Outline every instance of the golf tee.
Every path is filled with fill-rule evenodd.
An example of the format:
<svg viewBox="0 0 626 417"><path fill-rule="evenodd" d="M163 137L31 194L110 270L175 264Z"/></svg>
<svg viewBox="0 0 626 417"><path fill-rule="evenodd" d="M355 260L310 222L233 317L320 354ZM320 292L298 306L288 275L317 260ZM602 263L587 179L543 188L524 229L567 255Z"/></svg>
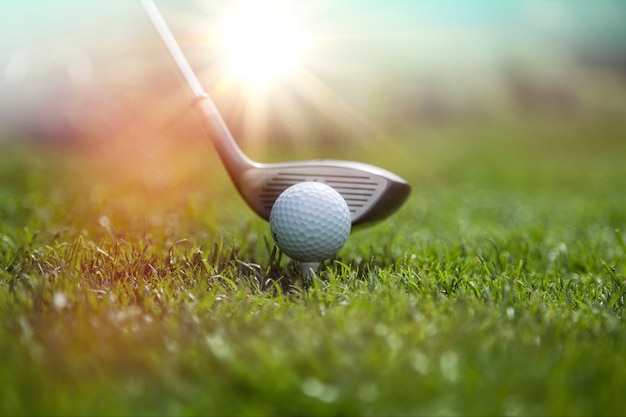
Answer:
<svg viewBox="0 0 626 417"><path fill-rule="evenodd" d="M309 283L311 282L313 277L317 272L319 266L319 262L300 262L300 265L304 282Z"/></svg>

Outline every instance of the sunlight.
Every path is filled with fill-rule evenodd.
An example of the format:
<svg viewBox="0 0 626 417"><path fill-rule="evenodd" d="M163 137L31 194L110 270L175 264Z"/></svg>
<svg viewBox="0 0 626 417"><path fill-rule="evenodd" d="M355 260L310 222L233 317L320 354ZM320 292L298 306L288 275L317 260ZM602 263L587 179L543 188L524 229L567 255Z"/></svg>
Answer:
<svg viewBox="0 0 626 417"><path fill-rule="evenodd" d="M303 144L320 144L345 141L359 141L361 150L368 139L382 136L374 122L360 113L359 100L347 100L327 82L328 78L354 81L354 76L364 73L359 61L352 65L346 56L337 56L336 52L368 37L369 33L336 33L317 20L318 16L326 16L324 5L313 5L277 0L245 0L222 5L208 11L218 24L210 26L210 40L217 46L216 63L207 72L207 79L213 78L213 87L208 94L215 98L236 129L235 135L239 144L254 158L261 160L274 160L276 144L298 143L301 150Z"/></svg>
<svg viewBox="0 0 626 417"><path fill-rule="evenodd" d="M275 76L294 69L298 67L301 59L308 46L307 36L289 16L266 2L254 2L221 29L221 39L231 76L255 85L263 84Z"/></svg>

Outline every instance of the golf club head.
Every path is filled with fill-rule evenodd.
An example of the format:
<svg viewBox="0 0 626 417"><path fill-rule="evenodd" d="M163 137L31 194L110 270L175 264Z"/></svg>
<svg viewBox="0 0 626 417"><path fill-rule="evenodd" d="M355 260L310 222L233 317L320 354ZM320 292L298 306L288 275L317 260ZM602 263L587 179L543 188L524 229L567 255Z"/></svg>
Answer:
<svg viewBox="0 0 626 417"><path fill-rule="evenodd" d="M358 162L335 160L310 160L269 164L255 164L244 172L236 185L240 193L249 206L261 217L268 220L275 200L287 188L302 181L317 181L331 186L343 196L348 205L353 226L376 222L382 220L398 210L408 197L411 189L410 185L400 177L386 170L370 165Z"/></svg>

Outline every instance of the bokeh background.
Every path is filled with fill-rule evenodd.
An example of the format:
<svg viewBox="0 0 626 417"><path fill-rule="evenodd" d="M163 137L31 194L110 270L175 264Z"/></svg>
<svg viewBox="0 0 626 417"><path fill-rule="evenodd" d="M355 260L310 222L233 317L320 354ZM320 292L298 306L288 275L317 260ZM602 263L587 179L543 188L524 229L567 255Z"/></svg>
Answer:
<svg viewBox="0 0 626 417"><path fill-rule="evenodd" d="M381 136L411 138L410 132L461 123L500 123L514 119L525 123L570 122L592 117L604 119L608 123L624 123L626 110L626 3L619 1L400 1L276 1L316 40L304 58L305 71L275 80L256 95L235 82L228 82L216 35L217 27L245 2L193 1L161 1L157 2L206 88L210 91L240 144L256 158L272 158L271 148L306 144L328 149L367 143L370 139ZM4 0L0 6L0 126L2 139L19 137L66 144L95 145L149 141L155 129L189 141L202 136L185 116L187 92L138 2L123 0L88 2L77 0Z"/></svg>

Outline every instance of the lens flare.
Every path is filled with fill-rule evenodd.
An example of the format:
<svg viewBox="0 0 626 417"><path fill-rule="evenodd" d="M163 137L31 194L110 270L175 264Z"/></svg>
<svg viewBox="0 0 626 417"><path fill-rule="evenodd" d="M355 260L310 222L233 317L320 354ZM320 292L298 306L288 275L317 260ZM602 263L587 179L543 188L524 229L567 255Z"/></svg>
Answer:
<svg viewBox="0 0 626 417"><path fill-rule="evenodd" d="M280 74L297 68L308 44L307 36L289 15L268 3L254 3L224 26L221 32L221 41L231 76L242 79L253 84L263 83Z"/></svg>

